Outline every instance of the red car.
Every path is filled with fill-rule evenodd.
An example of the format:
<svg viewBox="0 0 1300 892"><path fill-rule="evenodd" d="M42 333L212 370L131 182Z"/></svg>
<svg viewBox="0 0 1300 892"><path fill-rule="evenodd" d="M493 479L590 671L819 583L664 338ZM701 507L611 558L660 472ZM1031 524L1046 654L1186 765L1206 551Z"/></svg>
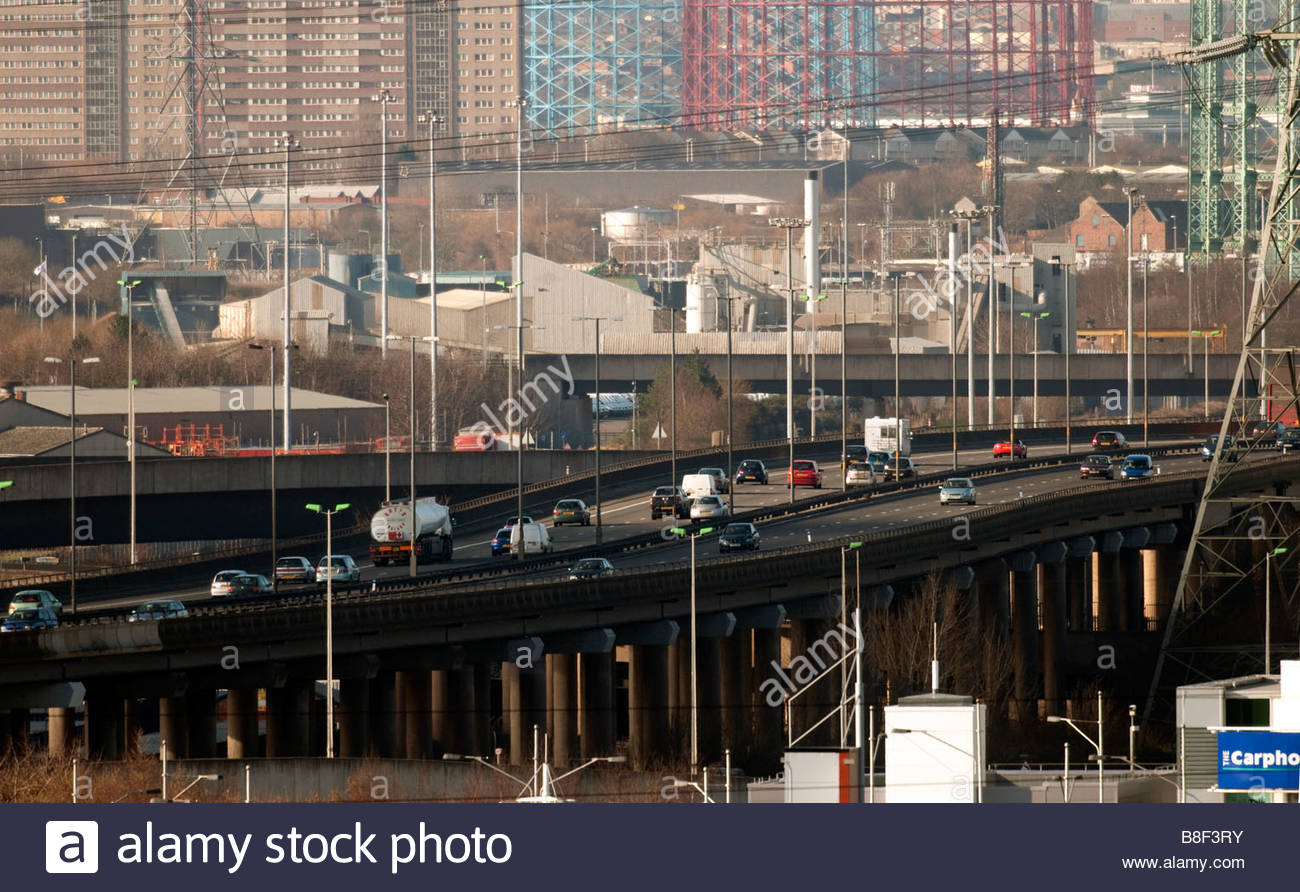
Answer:
<svg viewBox="0 0 1300 892"><path fill-rule="evenodd" d="M792 477L794 486L811 486L815 488L822 488L823 476L815 461L807 460L795 460L787 476L787 485L791 484Z"/></svg>
<svg viewBox="0 0 1300 892"><path fill-rule="evenodd" d="M1027 447L1020 439L1013 442L1000 442L995 444L993 448L993 458L1013 455L1017 458L1027 458Z"/></svg>

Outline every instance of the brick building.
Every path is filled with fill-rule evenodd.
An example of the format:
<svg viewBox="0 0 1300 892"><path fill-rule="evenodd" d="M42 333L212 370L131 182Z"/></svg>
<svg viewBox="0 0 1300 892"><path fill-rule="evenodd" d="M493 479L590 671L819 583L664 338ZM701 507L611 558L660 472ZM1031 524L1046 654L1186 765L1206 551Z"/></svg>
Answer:
<svg viewBox="0 0 1300 892"><path fill-rule="evenodd" d="M1128 201L1104 202L1090 195L1080 203L1079 214L1069 225L1070 240L1077 252L1100 253L1125 250L1125 230L1128 220ZM1181 201L1147 201L1139 199L1135 202L1133 212L1133 249L1136 253L1144 248L1153 253L1170 253L1182 249L1186 243L1186 203Z"/></svg>

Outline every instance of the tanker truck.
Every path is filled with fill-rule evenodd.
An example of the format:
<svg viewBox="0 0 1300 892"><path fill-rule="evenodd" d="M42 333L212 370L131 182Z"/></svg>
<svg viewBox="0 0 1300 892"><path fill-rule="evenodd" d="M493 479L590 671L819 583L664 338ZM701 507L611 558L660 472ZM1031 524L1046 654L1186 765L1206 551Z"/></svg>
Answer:
<svg viewBox="0 0 1300 892"><path fill-rule="evenodd" d="M385 502L372 517L370 555L375 566L383 566L392 563L409 563L411 543L411 512L409 499L394 499ZM433 498L421 498L415 502L415 542L417 562L434 560L451 561L453 548L453 523L447 507L440 504Z"/></svg>

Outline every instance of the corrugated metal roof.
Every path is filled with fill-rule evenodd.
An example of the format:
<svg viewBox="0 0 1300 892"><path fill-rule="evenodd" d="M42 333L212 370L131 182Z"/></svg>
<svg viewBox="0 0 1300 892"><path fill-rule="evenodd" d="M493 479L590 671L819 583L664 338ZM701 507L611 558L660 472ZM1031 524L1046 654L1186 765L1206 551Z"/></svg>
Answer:
<svg viewBox="0 0 1300 892"><path fill-rule="evenodd" d="M269 407L271 403L270 386L264 384L196 387L137 388L135 398L136 414L200 412L224 412L241 407ZM77 391L77 415L124 413L127 407L127 388L87 388L78 386ZM299 410L383 408L379 404L295 388L291 389L292 408ZM25 387L29 403L66 415L70 412L70 395L67 386L50 385Z"/></svg>
<svg viewBox="0 0 1300 892"><path fill-rule="evenodd" d="M0 432L0 456L36 456L68 444L71 438L69 427L19 426ZM102 431L100 427L77 427L78 440Z"/></svg>

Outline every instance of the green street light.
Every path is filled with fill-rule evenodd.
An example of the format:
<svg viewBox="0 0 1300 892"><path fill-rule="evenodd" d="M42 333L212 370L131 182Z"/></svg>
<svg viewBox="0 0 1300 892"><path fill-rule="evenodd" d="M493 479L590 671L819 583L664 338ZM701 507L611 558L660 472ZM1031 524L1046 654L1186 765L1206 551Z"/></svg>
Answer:
<svg viewBox="0 0 1300 892"><path fill-rule="evenodd" d="M10 487L13 485L13 481L0 481L0 490L2 490Z"/></svg>
<svg viewBox="0 0 1300 892"><path fill-rule="evenodd" d="M333 556L332 551L332 516L350 507L349 503L336 504L333 509L327 509L316 503L310 503L305 506L307 510L326 516L327 522L327 546L324 560L326 571L326 683L327 728L326 741L326 758L334 758L334 685L333 662L332 601Z"/></svg>
<svg viewBox="0 0 1300 892"><path fill-rule="evenodd" d="M1289 551L1287 547L1277 547L1266 553L1265 560L1266 569L1265 590L1264 674L1269 674L1271 669L1271 566L1273 557L1283 555Z"/></svg>

